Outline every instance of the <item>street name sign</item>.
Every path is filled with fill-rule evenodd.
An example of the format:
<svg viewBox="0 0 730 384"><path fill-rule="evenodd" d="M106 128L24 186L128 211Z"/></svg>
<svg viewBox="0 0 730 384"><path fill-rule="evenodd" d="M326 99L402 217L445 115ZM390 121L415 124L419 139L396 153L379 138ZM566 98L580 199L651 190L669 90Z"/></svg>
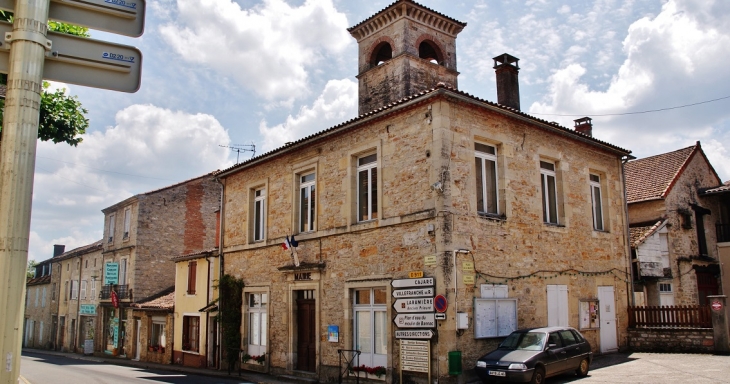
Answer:
<svg viewBox="0 0 730 384"><path fill-rule="evenodd" d="M113 33L134 37L138 37L143 34L144 28L146 4L145 0L51 0L49 7L49 19ZM15 12L15 0L0 0L0 10Z"/></svg>
<svg viewBox="0 0 730 384"><path fill-rule="evenodd" d="M392 290L392 296L397 299L399 298L420 297L434 297L434 287L428 287L426 288L408 289Z"/></svg>
<svg viewBox="0 0 730 384"><path fill-rule="evenodd" d="M395 311L399 313L420 312L433 312L434 308L434 302L433 298L429 297L425 297L423 298L412 298L398 299L394 301L393 307Z"/></svg>
<svg viewBox="0 0 730 384"><path fill-rule="evenodd" d="M412 340L401 340L401 369L404 371L412 371L425 373L429 373L430 363L430 341Z"/></svg>
<svg viewBox="0 0 730 384"><path fill-rule="evenodd" d="M46 57L44 65L43 79L124 92L135 92L139 89L141 82L142 52L134 47L87 38L83 38L62 33L54 32L48 32L47 38L52 42L52 47ZM9 67L9 51L11 44L6 43L0 46L0 73L8 73ZM12 38L12 24L5 22L0 22L0 36L6 36L6 42Z"/></svg>
<svg viewBox="0 0 730 384"><path fill-rule="evenodd" d="M398 339L431 339L435 333L429 329L420 329L418 330L395 330L395 337Z"/></svg>
<svg viewBox="0 0 730 384"><path fill-rule="evenodd" d="M436 324L434 313L418 313L416 314L400 314L396 315L393 321L396 326L400 328L435 328Z"/></svg>
<svg viewBox="0 0 730 384"><path fill-rule="evenodd" d="M391 286L395 288L419 287L434 286L434 277L426 277L428 278L404 279L397 279L391 281Z"/></svg>

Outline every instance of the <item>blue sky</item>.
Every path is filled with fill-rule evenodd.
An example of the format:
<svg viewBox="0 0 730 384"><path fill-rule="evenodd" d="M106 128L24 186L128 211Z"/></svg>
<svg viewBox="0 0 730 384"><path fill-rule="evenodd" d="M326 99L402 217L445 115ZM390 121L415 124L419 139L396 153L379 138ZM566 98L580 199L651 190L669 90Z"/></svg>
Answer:
<svg viewBox="0 0 730 384"><path fill-rule="evenodd" d="M145 35L135 39L93 31L91 37L139 47L143 54L142 86L132 95L65 84L89 111L90 127L83 141L76 149L64 144L38 143L29 257L40 261L51 256L53 244L65 244L68 250L100 239L103 231L103 209L128 197L230 166L236 161L236 154L220 145L255 144L257 155L357 116L357 42L345 30L389 5L392 0L265 0L148 0ZM421 4L468 24L456 39L460 89L481 98L497 101L492 57L505 52L520 58L520 85L522 110L570 128L574 118L592 116L595 137L631 150L640 158L689 146L699 140L722 180L730 180L730 99L659 112L626 114L686 105L730 96L730 66L725 62L730 56L730 2L723 0L604 0L582 1L513 0L491 1L420 0Z"/></svg>

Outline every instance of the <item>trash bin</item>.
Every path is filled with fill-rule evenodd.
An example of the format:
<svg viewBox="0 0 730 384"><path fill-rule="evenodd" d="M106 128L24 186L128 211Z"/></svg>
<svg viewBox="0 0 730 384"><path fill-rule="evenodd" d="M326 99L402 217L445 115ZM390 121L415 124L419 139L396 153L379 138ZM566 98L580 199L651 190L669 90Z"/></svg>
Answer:
<svg viewBox="0 0 730 384"><path fill-rule="evenodd" d="M449 375L458 375L462 374L462 351L448 351L448 363Z"/></svg>

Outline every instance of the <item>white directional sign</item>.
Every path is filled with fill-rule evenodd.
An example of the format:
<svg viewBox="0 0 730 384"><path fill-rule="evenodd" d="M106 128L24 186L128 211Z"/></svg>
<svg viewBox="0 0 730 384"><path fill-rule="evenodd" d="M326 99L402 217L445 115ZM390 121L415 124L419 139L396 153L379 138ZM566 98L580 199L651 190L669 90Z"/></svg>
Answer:
<svg viewBox="0 0 730 384"><path fill-rule="evenodd" d="M436 324L434 313L419 313L415 314L397 314L393 321L396 326L400 328L435 328Z"/></svg>
<svg viewBox="0 0 730 384"><path fill-rule="evenodd" d="M420 297L434 297L434 287L427 287L429 288L408 289L392 290L392 296L397 299L399 298Z"/></svg>
<svg viewBox="0 0 730 384"><path fill-rule="evenodd" d="M109 32L134 37L143 35L146 4L145 0L52 0L49 7L49 19ZM7 11L14 12L15 0L0 0L0 9Z"/></svg>
<svg viewBox="0 0 730 384"><path fill-rule="evenodd" d="M425 373L429 373L430 363L430 341L410 340L401 340L401 369L404 371L412 371Z"/></svg>
<svg viewBox="0 0 730 384"><path fill-rule="evenodd" d="M429 329L421 329L419 330L395 330L395 337L398 339L431 339L435 333Z"/></svg>
<svg viewBox="0 0 730 384"><path fill-rule="evenodd" d="M392 287L397 288L417 287L421 287L434 286L434 277L426 277L428 278L406 279L402 279L392 280L391 283Z"/></svg>
<svg viewBox="0 0 730 384"><path fill-rule="evenodd" d="M423 298L416 298L398 299L394 301L393 307L395 311L399 313L420 312L434 312L434 299L431 297L425 297Z"/></svg>
<svg viewBox="0 0 730 384"><path fill-rule="evenodd" d="M48 32L47 38L51 41L52 46L45 61L43 79L99 88L127 92L135 92L140 88L141 77L142 54L137 48L129 46L53 32ZM9 51L11 44L0 45L0 73L8 73L9 67ZM12 24L5 22L0 22L0 36L12 39Z"/></svg>

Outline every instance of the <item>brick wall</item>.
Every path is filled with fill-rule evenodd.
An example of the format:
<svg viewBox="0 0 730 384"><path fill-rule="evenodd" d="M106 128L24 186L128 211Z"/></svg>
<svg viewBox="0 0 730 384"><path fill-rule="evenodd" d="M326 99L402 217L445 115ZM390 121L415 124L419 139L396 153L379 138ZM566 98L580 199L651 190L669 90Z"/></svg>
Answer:
<svg viewBox="0 0 730 384"><path fill-rule="evenodd" d="M713 329L628 329L629 348L633 351L640 352L688 353L714 353Z"/></svg>

